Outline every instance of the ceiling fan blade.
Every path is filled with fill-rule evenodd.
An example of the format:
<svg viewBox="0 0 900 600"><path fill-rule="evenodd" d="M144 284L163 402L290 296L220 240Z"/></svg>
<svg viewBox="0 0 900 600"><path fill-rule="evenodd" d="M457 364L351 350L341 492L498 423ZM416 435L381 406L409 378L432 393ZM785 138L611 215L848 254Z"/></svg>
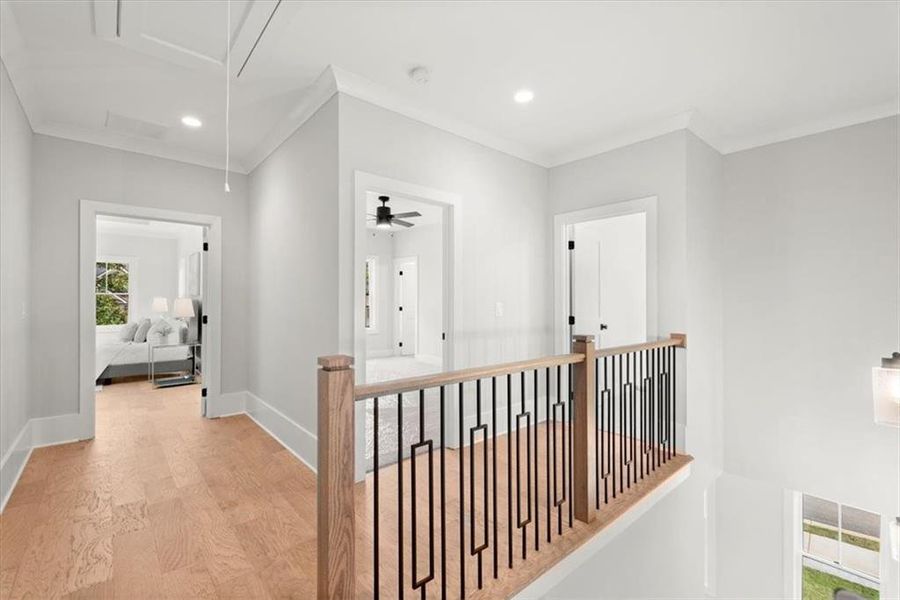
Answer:
<svg viewBox="0 0 900 600"><path fill-rule="evenodd" d="M420 217L422 216L419 212L415 211L411 211L413 212L409 212L394 214L391 216L394 218L401 218Z"/></svg>
<svg viewBox="0 0 900 600"><path fill-rule="evenodd" d="M392 218L391 221L391 225L396 224L405 227L411 227L415 224L405 221L396 218Z"/></svg>

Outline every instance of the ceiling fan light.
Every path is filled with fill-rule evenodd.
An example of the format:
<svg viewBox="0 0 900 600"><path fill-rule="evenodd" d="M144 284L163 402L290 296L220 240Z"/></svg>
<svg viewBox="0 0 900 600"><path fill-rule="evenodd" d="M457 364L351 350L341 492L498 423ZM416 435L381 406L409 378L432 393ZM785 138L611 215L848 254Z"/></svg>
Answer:
<svg viewBox="0 0 900 600"><path fill-rule="evenodd" d="M391 225L389 221L385 220L384 221L380 220L376 223L376 228L379 229L390 229Z"/></svg>

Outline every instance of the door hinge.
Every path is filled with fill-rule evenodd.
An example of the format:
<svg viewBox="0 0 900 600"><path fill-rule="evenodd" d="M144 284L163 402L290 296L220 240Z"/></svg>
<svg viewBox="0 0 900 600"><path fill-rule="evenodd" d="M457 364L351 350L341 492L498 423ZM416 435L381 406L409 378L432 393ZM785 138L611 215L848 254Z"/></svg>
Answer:
<svg viewBox="0 0 900 600"><path fill-rule="evenodd" d="M206 398L207 396L207 388L202 388L201 393L201 397Z"/></svg>
<svg viewBox="0 0 900 600"><path fill-rule="evenodd" d="M444 332L442 332L442 340L446 340L446 333Z"/></svg>
<svg viewBox="0 0 900 600"><path fill-rule="evenodd" d="M403 342L399 342L399 347L403 347Z"/></svg>
<svg viewBox="0 0 900 600"><path fill-rule="evenodd" d="M568 250L574 250L575 246L575 244L574 240L570 240L569 242L568 240Z"/></svg>
<svg viewBox="0 0 900 600"><path fill-rule="evenodd" d="M399 306L398 309L399 311L403 311L403 307L401 306Z"/></svg>
<svg viewBox="0 0 900 600"><path fill-rule="evenodd" d="M403 271L401 271L403 270L399 271L399 276L403 276Z"/></svg>
<svg viewBox="0 0 900 600"><path fill-rule="evenodd" d="M202 324L204 324L204 325L208 324L208 317L207 315L203 315L202 318Z"/></svg>
<svg viewBox="0 0 900 600"><path fill-rule="evenodd" d="M571 315L568 318L568 323L570 326L574 326L575 324L575 317Z"/></svg>
<svg viewBox="0 0 900 600"><path fill-rule="evenodd" d="M209 250L209 246L208 242L203 242L203 251L207 251Z"/></svg>

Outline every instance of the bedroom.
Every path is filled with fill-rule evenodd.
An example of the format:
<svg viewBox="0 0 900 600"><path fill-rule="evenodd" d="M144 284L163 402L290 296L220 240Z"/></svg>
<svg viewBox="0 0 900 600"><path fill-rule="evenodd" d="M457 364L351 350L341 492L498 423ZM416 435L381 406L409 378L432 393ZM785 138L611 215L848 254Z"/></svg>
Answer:
<svg viewBox="0 0 900 600"><path fill-rule="evenodd" d="M164 393L167 389L184 385L191 386L197 396L202 370L202 356L199 317L203 289L202 270L203 227L195 225L99 214L96 218L95 322L96 326L95 378L98 398L114 395L119 398L150 391L157 392L157 400L172 397Z"/></svg>

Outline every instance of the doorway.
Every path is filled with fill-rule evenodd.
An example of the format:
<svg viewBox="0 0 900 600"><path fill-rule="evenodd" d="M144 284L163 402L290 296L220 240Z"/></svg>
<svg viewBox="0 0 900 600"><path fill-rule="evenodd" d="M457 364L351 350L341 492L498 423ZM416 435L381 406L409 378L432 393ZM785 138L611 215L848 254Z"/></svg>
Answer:
<svg viewBox="0 0 900 600"><path fill-rule="evenodd" d="M597 348L640 343L647 340L647 302L646 213L640 212L575 223L570 229L570 260L572 275L569 280L569 291L574 319L573 333L594 335Z"/></svg>
<svg viewBox="0 0 900 600"><path fill-rule="evenodd" d="M202 417L219 417L221 336L219 327L221 310L221 217L151 208L83 200L80 209L79 326L79 428L78 439L93 439L96 429L98 384L112 390L118 382L128 381L128 389L139 393L178 388L180 397L188 398Z"/></svg>
<svg viewBox="0 0 900 600"><path fill-rule="evenodd" d="M657 226L656 197L651 197L604 205L554 216L555 266L555 345L558 352L570 352L572 334L593 334L597 348L607 348L643 342L657 337Z"/></svg>

